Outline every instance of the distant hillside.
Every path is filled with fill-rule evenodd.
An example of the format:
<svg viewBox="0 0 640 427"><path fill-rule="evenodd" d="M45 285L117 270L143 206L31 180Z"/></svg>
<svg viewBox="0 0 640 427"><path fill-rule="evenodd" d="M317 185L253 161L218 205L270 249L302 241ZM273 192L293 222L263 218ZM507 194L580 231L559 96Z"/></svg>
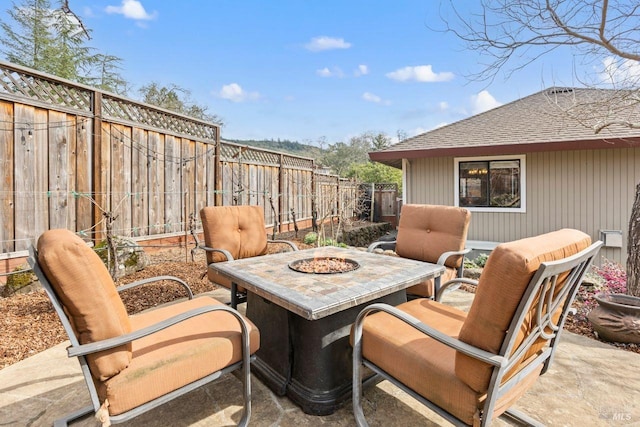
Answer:
<svg viewBox="0 0 640 427"><path fill-rule="evenodd" d="M224 138L225 141L237 144L252 146L264 149L281 152L303 157L312 158L318 160L322 157L322 150L318 147L293 141L285 140L236 140Z"/></svg>

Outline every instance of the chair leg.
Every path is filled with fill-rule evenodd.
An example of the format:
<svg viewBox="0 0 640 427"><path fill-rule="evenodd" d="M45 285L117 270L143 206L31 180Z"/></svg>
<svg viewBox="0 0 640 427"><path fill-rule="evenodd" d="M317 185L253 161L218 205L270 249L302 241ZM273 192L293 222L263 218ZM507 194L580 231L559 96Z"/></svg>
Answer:
<svg viewBox="0 0 640 427"><path fill-rule="evenodd" d="M527 426L540 427L544 427L546 425L534 419L522 412L518 410L514 409L509 409L504 412L502 416L506 416L511 418Z"/></svg>
<svg viewBox="0 0 640 427"><path fill-rule="evenodd" d="M238 291L238 287L236 283L232 282L231 285L231 300L230 305L233 309L237 309L237 305L243 303L247 301L247 298L246 293L241 293Z"/></svg>
<svg viewBox="0 0 640 427"><path fill-rule="evenodd" d="M94 409L93 406L89 405L60 419L54 421L53 427L67 427L69 423L82 418L86 416L94 413Z"/></svg>

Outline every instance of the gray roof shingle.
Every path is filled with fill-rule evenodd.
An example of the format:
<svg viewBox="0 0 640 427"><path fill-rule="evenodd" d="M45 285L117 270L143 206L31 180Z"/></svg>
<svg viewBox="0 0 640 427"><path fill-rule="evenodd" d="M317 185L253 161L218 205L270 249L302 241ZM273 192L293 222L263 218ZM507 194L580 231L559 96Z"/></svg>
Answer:
<svg viewBox="0 0 640 427"><path fill-rule="evenodd" d="M550 88L487 111L413 137L380 151L369 153L371 159L394 166L399 167L403 158L503 154L511 154L547 150L609 148L613 146L627 146L640 143L640 102L632 96L638 93L599 89L571 88ZM637 130L616 122L596 133L595 128L605 121L624 121L638 125Z"/></svg>

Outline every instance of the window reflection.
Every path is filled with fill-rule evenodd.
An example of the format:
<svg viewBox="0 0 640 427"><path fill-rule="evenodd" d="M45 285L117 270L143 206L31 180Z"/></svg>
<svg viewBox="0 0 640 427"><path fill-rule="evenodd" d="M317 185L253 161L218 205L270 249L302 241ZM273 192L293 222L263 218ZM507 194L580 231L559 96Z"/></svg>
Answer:
<svg viewBox="0 0 640 427"><path fill-rule="evenodd" d="M459 162L459 207L494 207L517 208L521 207L520 170L520 159L512 160L478 161Z"/></svg>

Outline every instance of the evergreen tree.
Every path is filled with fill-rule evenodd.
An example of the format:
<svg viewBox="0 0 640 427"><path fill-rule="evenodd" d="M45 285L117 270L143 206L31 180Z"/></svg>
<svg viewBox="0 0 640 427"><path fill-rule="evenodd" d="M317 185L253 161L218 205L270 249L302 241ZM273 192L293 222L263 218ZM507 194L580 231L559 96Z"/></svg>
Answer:
<svg viewBox="0 0 640 427"><path fill-rule="evenodd" d="M66 2L60 4L59 8L53 9L49 0L24 0L19 4L12 2L12 8L6 12L13 22L0 21L0 28L4 34L0 42L0 50L10 62L81 83L95 85L102 89L120 94L125 94L127 84L118 72L121 59L114 56L96 53L95 49L85 45L89 38L89 33L77 16L70 11Z"/></svg>

